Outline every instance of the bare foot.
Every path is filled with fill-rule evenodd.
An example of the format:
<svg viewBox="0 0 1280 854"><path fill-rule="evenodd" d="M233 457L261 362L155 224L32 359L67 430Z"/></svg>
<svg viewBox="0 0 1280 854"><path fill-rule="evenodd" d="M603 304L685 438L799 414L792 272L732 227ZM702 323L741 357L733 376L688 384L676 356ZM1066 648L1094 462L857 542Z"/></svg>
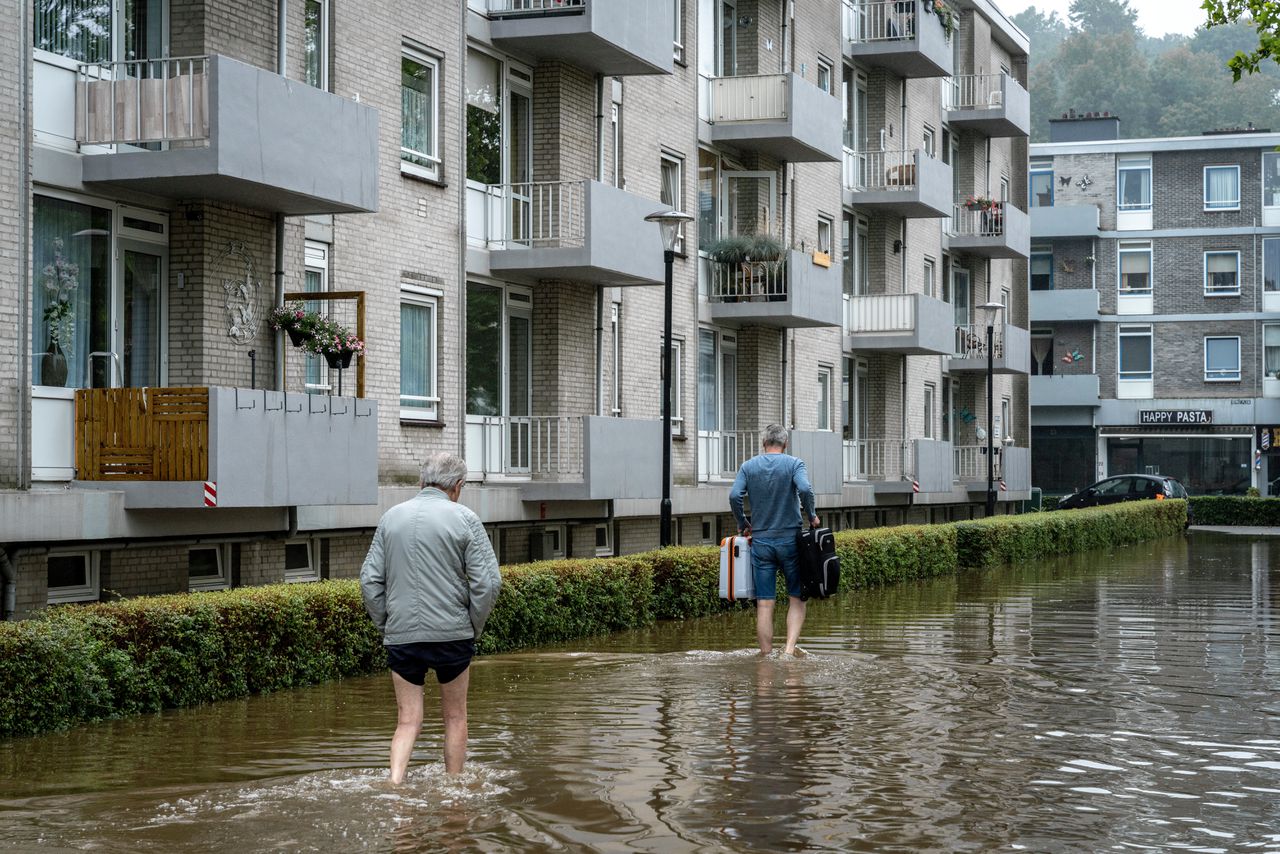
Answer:
<svg viewBox="0 0 1280 854"><path fill-rule="evenodd" d="M799 658L807 657L808 653L802 648L797 646L788 650L784 650L784 656Z"/></svg>

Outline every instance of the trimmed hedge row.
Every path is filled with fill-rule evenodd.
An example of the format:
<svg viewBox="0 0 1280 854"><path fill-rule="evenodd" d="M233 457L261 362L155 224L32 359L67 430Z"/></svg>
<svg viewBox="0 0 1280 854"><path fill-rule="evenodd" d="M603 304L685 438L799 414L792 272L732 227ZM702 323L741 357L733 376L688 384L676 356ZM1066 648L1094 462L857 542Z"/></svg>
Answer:
<svg viewBox="0 0 1280 854"><path fill-rule="evenodd" d="M386 664L380 637L365 614L357 581L347 580L304 585L277 585L218 592L140 598L104 604L52 608L30 621L0 624L0 737L49 731L81 722L198 704L373 672ZM699 618L732 607L718 599L719 550L714 547L671 548L620 558L551 561L503 567L503 589L478 647L481 653L493 653L649 625L659 619ZM845 590L951 574L963 566L979 567L1173 535L1182 529L1185 512L1183 501L1134 503L1092 510L993 518L984 521L839 532L836 539Z"/></svg>
<svg viewBox="0 0 1280 854"><path fill-rule="evenodd" d="M1196 525L1239 526L1258 526L1265 527L1280 526L1280 498L1267 498L1236 496L1196 496L1189 499L1191 514Z"/></svg>

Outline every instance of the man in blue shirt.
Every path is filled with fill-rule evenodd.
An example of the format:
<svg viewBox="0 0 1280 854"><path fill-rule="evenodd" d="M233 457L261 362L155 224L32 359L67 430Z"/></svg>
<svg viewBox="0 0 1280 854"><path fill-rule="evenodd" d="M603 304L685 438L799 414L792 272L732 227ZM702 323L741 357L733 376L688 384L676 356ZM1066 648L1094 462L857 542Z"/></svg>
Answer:
<svg viewBox="0 0 1280 854"><path fill-rule="evenodd" d="M730 493L729 500L741 535L751 537L751 553L757 603L757 635L762 656L772 651L776 580L779 569L784 573L789 598L785 655L795 655L806 611L799 575L797 537L803 524L801 511L814 528L820 524L815 511L815 498L803 461L785 453L790 435L784 427L774 424L766 427L762 436L762 452L742 464ZM751 519L746 518L743 510L744 495L750 499Z"/></svg>

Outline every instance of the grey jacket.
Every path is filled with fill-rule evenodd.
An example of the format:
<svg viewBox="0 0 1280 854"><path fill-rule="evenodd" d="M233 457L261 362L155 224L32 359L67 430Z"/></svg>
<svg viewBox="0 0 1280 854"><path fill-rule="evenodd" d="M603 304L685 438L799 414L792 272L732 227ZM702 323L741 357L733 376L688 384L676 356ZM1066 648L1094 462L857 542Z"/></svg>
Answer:
<svg viewBox="0 0 1280 854"><path fill-rule="evenodd" d="M501 583L498 563L481 521L468 507L451 501L441 490L428 486L413 498L388 510L380 521L359 578L366 611L384 637L384 645L418 642L438 642L478 638L496 601Z"/></svg>

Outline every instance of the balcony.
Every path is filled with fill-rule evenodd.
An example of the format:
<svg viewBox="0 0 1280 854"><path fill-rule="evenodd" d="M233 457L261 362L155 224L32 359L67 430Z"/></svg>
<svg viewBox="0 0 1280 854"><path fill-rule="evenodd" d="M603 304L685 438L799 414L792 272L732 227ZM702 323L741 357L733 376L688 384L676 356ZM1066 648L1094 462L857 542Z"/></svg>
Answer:
<svg viewBox="0 0 1280 854"><path fill-rule="evenodd" d="M488 0L489 34L494 46L541 60L561 60L593 73L608 76L671 74L673 69L672 14L670 0Z"/></svg>
<svg viewBox="0 0 1280 854"><path fill-rule="evenodd" d="M714 78L708 81L711 141L791 162L840 162L842 148L841 112L838 100L793 72L779 74Z"/></svg>
<svg viewBox="0 0 1280 854"><path fill-rule="evenodd" d="M596 181L545 182L468 187L467 215L469 245L490 250L485 258L467 266L479 273L492 273L514 281L563 280L610 286L654 285L664 282L663 249L658 229L643 220L644 216L664 208L661 204Z"/></svg>
<svg viewBox="0 0 1280 854"><path fill-rule="evenodd" d="M1048 290L1033 290L1029 292L1029 307L1031 322L1074 321L1091 322L1097 320L1099 315L1099 292L1091 288Z"/></svg>
<svg viewBox="0 0 1280 854"><path fill-rule="evenodd" d="M1046 239L1080 237L1096 237L1099 232L1099 210L1096 205L1087 204L1083 205L1043 206L1030 208L1032 239Z"/></svg>
<svg viewBox="0 0 1280 854"><path fill-rule="evenodd" d="M908 218L939 218L951 216L953 211L952 167L928 155L921 149L890 151L856 151L846 148L844 152L844 204L868 211Z"/></svg>
<svg viewBox="0 0 1280 854"><path fill-rule="evenodd" d="M498 483L514 483L524 501L632 499L655 499L661 497L661 481L659 465L635 465L635 458L656 461L660 460L661 422L655 419L630 419L595 416L468 416L466 426L466 454L470 479Z"/></svg>
<svg viewBox="0 0 1280 854"><path fill-rule="evenodd" d="M994 374L1030 374L1030 337L1028 331L1008 324L994 326L992 354ZM983 372L987 370L988 355L986 335L986 326L978 324L955 327L955 353L949 361L949 371L954 372Z"/></svg>
<svg viewBox="0 0 1280 854"><path fill-rule="evenodd" d="M843 441L843 472L845 483L872 482L876 494L950 492L952 487L951 454L951 443L928 439L895 440L891 439L862 439Z"/></svg>
<svg viewBox="0 0 1280 854"><path fill-rule="evenodd" d="M1030 449L1011 445L1002 446L996 443L993 447L994 457L992 476L998 500L1008 500L1014 497L1009 493L1017 493L1020 499L1031 489L1030 466ZM954 448L954 477L955 483L964 485L970 494L976 493L985 494L987 489L987 449L985 445L959 446Z"/></svg>
<svg viewBox="0 0 1280 854"><path fill-rule="evenodd" d="M948 231L950 249L970 255L994 259L1028 259L1030 252L1030 219L1028 214L1007 202L999 202L989 207L969 207L963 204L954 206Z"/></svg>
<svg viewBox="0 0 1280 854"><path fill-rule="evenodd" d="M157 508L259 508L313 505L377 504L377 405L373 400L235 388L87 388L75 391L75 462L78 488L124 491L126 509Z"/></svg>
<svg viewBox="0 0 1280 854"><path fill-rule="evenodd" d="M732 481L743 462L761 452L759 431L746 430L718 430L698 432L698 475L700 481ZM842 480L840 476L841 452L839 435L832 431L810 431L792 430L789 452L805 461L808 474L815 493L836 495L841 492Z"/></svg>
<svg viewBox="0 0 1280 854"><path fill-rule="evenodd" d="M718 323L730 326L754 325L781 328L840 326L841 264L828 261L819 263L824 256L789 249L778 261L710 262L711 278L710 305L711 318Z"/></svg>
<svg viewBox="0 0 1280 854"><path fill-rule="evenodd" d="M908 78L944 77L951 75L953 66L953 48L942 17L928 10L934 3L920 0L845 0L843 7L843 39L846 56L869 66L884 68L897 77ZM944 14L954 16L955 12L946 6Z"/></svg>
<svg viewBox="0 0 1280 854"><path fill-rule="evenodd" d="M1031 124L1029 92L1009 74L956 75L946 93L947 101L944 105L947 120L953 128L971 129L993 138L1029 137Z"/></svg>
<svg viewBox="0 0 1280 854"><path fill-rule="evenodd" d="M82 158L83 181L88 184L106 184L173 199L209 199L285 215L367 212L378 210L378 114L376 109L223 56L80 65L76 90L76 140L80 146L112 145L116 150Z"/></svg>
<svg viewBox="0 0 1280 854"><path fill-rule="evenodd" d="M951 305L922 294L887 294L883 295L844 295L846 349L861 352L883 352L916 355L951 355L955 345L954 309Z"/></svg>
<svg viewBox="0 0 1280 854"><path fill-rule="evenodd" d="M1096 408L1101 406L1098 375L1091 374L1069 374L1035 375L1029 377L1029 392L1032 407L1089 407Z"/></svg>

